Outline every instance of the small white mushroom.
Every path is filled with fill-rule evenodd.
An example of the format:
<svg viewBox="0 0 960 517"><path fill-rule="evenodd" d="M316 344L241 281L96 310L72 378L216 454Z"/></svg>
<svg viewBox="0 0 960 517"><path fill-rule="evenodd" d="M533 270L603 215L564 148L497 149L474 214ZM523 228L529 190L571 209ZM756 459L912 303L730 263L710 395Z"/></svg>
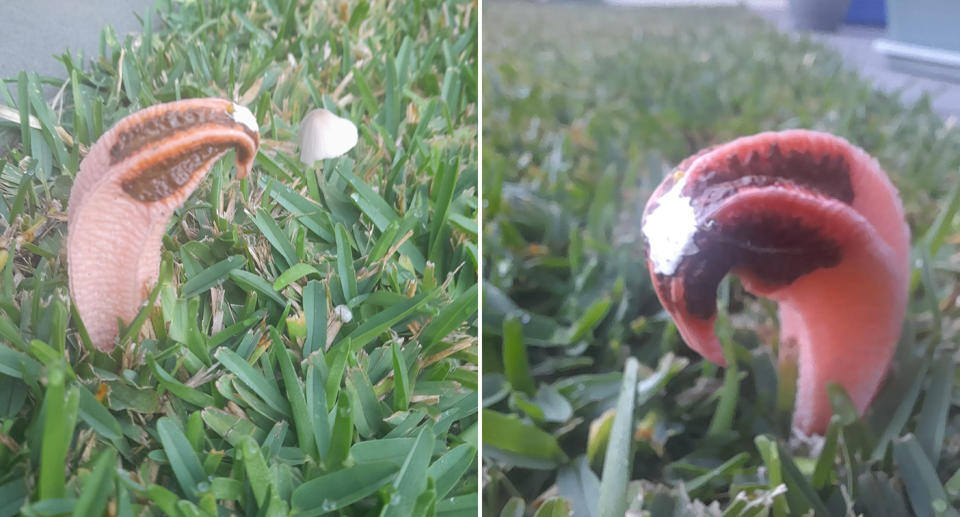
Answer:
<svg viewBox="0 0 960 517"><path fill-rule="evenodd" d="M351 149L357 144L358 138L357 128L350 120L340 117L325 109L315 109L306 115L300 125L299 143L301 151L300 158L303 163L311 165L316 161L341 156Z"/></svg>
<svg viewBox="0 0 960 517"><path fill-rule="evenodd" d="M333 311L333 317L344 323L348 323L351 321L353 316L351 311L348 306L344 305L337 305Z"/></svg>
<svg viewBox="0 0 960 517"><path fill-rule="evenodd" d="M328 349L336 337L343 325L352 321L353 315L348 306L344 305L337 305L329 315L327 325L327 337L326 348Z"/></svg>

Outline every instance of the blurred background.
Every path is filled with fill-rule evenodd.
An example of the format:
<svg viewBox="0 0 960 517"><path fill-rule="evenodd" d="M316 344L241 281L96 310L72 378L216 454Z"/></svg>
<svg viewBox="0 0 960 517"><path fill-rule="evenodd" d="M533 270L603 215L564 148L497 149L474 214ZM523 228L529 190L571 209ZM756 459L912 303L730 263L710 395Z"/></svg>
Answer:
<svg viewBox="0 0 960 517"><path fill-rule="evenodd" d="M607 515L621 503L631 515L952 515L960 497L960 430L955 401L958 272L956 212L960 202L960 133L955 125L960 109L960 33L951 26L960 13L952 2L778 0L728 1L505 2L486 0L483 7L483 443L483 506L485 515ZM755 132L804 127L838 134L875 155L900 189L913 233L915 268L909 313L893 371L866 417L860 420L843 397L833 402L841 415L823 438L790 436L795 373L777 364L775 304L746 295L734 280L720 284L721 331L731 335L738 361L733 368L717 368L686 348L650 288L640 230L640 213L651 191L678 162L702 148ZM628 441L610 438L627 357L641 361ZM615 457L632 460L618 479L604 474L604 456L616 441ZM600 497L602 487L625 485L624 501L609 502Z"/></svg>

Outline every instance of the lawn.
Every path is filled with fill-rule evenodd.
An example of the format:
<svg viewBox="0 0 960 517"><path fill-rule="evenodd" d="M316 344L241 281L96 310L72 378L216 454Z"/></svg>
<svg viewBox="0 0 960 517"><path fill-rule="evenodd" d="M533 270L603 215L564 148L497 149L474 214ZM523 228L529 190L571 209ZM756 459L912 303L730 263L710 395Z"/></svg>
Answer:
<svg viewBox="0 0 960 517"><path fill-rule="evenodd" d="M951 507L960 503L960 429L955 341L960 322L956 212L960 203L960 131L931 110L928 97L907 105L895 94L877 92L834 53L809 39L786 37L744 9L630 9L581 4L490 3L484 4L483 115L483 512L489 516L566 515L611 517L615 515L689 516L804 515L958 515ZM646 267L640 228L641 210L654 187L682 159L708 145L767 130L807 128L839 134L874 155L901 190L913 236L913 272L908 313L892 371L867 415L859 419L842 390L832 397L836 415L824 437L803 437L789 431L796 372L779 366L771 346L778 332L774 304L747 295L735 280L721 283L719 331L736 361L726 369L710 364L685 346L653 293Z"/></svg>
<svg viewBox="0 0 960 517"><path fill-rule="evenodd" d="M476 2L453 0L407 2L161 1L144 17L142 34L120 35L105 27L97 56L63 53L63 79L40 77L27 70L0 86L0 251L0 515L287 515L476 515L478 496L478 240L477 155L478 11ZM124 115L158 103L193 97L223 97L250 107L260 124L261 146L250 177L237 180L231 154L217 163L198 189L175 214L163 240L160 279L150 298L109 355L91 347L69 298L65 252L67 199L79 164L94 141ZM305 167L296 152L297 127L305 112L321 106L350 119L359 127L359 144L345 156Z"/></svg>

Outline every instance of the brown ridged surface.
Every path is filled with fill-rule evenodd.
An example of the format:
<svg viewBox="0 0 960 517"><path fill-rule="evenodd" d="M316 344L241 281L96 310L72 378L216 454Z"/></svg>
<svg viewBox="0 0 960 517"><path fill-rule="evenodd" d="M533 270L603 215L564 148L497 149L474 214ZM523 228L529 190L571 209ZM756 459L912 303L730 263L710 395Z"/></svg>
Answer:
<svg viewBox="0 0 960 517"><path fill-rule="evenodd" d="M226 129L235 129L238 123L221 107L198 106L194 103L180 103L176 106L165 105L167 109L151 111L138 118L137 124L126 125L117 134L116 140L110 147L110 164L115 164L150 145L172 137L176 137L178 133L190 131L202 126L220 126ZM258 137L253 132L243 127L251 137Z"/></svg>

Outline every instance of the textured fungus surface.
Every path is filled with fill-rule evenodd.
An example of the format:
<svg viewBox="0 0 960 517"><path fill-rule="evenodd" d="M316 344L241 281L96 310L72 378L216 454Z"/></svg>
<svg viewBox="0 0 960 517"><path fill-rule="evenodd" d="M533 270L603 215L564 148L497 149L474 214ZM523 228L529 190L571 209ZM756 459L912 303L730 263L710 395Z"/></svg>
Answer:
<svg viewBox="0 0 960 517"><path fill-rule="evenodd" d="M674 319L686 343L713 362L724 363L721 347L713 331L717 285L729 271L739 276L746 290L779 302L782 343L796 342L800 367L794 425L806 432L824 432L831 413L825 387L828 382L842 383L862 414L871 400L886 372L898 340L907 301L909 234L898 193L874 159L842 139L813 131L794 130L746 137L698 153L684 161L658 187L644 210L643 232L647 243L649 267L659 299ZM691 206L693 223L680 222L681 228L670 228L673 219L657 212L678 205Z"/></svg>
<svg viewBox="0 0 960 517"><path fill-rule="evenodd" d="M127 324L133 319L157 278L162 236L172 214L196 188L214 163L233 147L236 151L238 177L248 175L259 144L259 134L254 117L246 108L222 99L192 99L153 106L126 117L98 139L82 162L71 192L68 208L67 255L71 295L93 343L102 350L113 349L118 331L118 319Z"/></svg>

